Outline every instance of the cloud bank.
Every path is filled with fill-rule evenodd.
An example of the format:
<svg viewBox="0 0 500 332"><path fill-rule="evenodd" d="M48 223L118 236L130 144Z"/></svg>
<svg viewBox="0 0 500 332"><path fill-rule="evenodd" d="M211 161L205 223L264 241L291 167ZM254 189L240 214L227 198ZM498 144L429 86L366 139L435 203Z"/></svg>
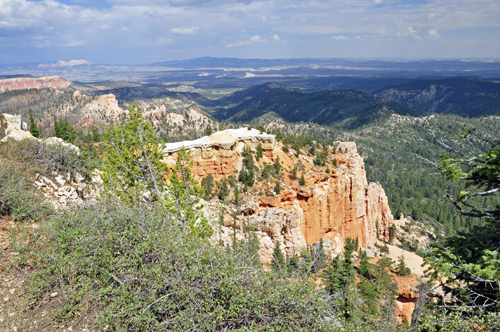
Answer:
<svg viewBox="0 0 500 332"><path fill-rule="evenodd" d="M0 63L56 61L84 58L94 62L119 63L142 63L209 55L220 56L274 58L281 57L412 57L497 57L500 52L500 7L497 0L459 0L452 2L440 0L417 1L365 0L339 1L306 0L298 2L280 0L269 1L235 0L145 0L140 2L129 0L116 0L85 2L48 0L38 1L16 0L0 0Z"/></svg>

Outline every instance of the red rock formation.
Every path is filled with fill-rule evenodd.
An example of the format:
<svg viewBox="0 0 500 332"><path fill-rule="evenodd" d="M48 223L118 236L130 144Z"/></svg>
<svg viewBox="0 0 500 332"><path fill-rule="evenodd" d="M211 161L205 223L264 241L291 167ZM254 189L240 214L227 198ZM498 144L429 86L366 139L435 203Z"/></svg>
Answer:
<svg viewBox="0 0 500 332"><path fill-rule="evenodd" d="M260 135L257 130L240 129L233 131L224 131L198 140L168 144L164 151L166 155L166 160L171 168L175 163L175 152L183 146L192 150L193 162L193 172L201 178L211 174L217 179L227 176L241 168L243 147L247 145L254 149L260 141L265 153L260 162L261 167L265 161L269 164L279 159L289 170L300 162L307 182L305 186L300 186L297 180L292 180L285 176L284 190L280 195L268 196L256 196L252 198L259 203L259 209L253 213L263 216L268 209L277 208L297 215L299 223L291 223L298 227L304 238L293 237L283 238L281 234L268 233L273 242L287 240L297 253L305 245L324 240L331 254L342 253L346 238L358 239L362 249L374 245L377 240L377 228L380 235L389 237L388 229L394 222L385 193L380 184L367 182L363 161L357 152L355 143L339 143L338 147L343 153L330 154L330 159L337 159L338 165L329 173L315 169L310 158L303 156L297 157L283 152L276 144L272 135ZM289 230L280 230L280 232L288 232L297 234ZM288 255L293 251L284 249Z"/></svg>
<svg viewBox="0 0 500 332"><path fill-rule="evenodd" d="M0 79L0 92L28 89L39 89L44 88L63 89L69 87L72 83L57 76L46 76L48 77L28 78L20 78Z"/></svg>

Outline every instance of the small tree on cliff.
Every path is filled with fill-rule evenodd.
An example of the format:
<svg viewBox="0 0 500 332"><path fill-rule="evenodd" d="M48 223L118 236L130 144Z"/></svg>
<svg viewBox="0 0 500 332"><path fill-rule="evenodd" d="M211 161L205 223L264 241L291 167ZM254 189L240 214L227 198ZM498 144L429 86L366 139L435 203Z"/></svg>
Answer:
<svg viewBox="0 0 500 332"><path fill-rule="evenodd" d="M32 109L31 111L31 107L28 111L29 121L29 131L34 137L38 138L42 138L43 136L41 129L37 127L34 119Z"/></svg>
<svg viewBox="0 0 500 332"><path fill-rule="evenodd" d="M211 125L209 123L205 129L205 134L206 136L210 136L213 132Z"/></svg>
<svg viewBox="0 0 500 332"><path fill-rule="evenodd" d="M359 274L365 277L366 278L371 278L371 271L370 264L368 260L368 256L366 253L366 251L363 251L361 255L361 258L359 266Z"/></svg>
<svg viewBox="0 0 500 332"><path fill-rule="evenodd" d="M275 272L281 273L285 271L286 264L285 259L280 247L280 243L281 242L277 241L274 249L271 263L272 267Z"/></svg>
<svg viewBox="0 0 500 332"><path fill-rule="evenodd" d="M263 156L263 149L262 144L260 141L257 147L256 160L259 161Z"/></svg>
<svg viewBox="0 0 500 332"><path fill-rule="evenodd" d="M305 177L304 179L304 174L302 174L300 179L299 181L299 185L303 186L304 185L306 184Z"/></svg>
<svg viewBox="0 0 500 332"><path fill-rule="evenodd" d="M201 185L204 189L205 192L204 199L208 201L212 196L212 194L214 186L214 179L212 175L210 174L201 180Z"/></svg>
<svg viewBox="0 0 500 332"><path fill-rule="evenodd" d="M129 107L130 118L126 123L119 126L110 125L104 133L104 140L106 144L102 177L104 186L109 194L118 196L121 200L133 207L139 204L149 204L161 207L165 213L165 221L177 223L184 230L189 230L194 236L205 237L211 235L212 230L207 221L199 211L201 207L197 206L203 190L194 179L190 169L190 153L183 148L178 153L176 166L172 171L168 184L164 174L170 170L162 161L164 157L151 126L151 122L145 121L138 106L135 104Z"/></svg>
<svg viewBox="0 0 500 332"><path fill-rule="evenodd" d="M151 126L151 122L145 121L138 106L134 104L128 108L130 117L126 123L119 126L111 125L107 128L103 135L106 146L102 177L105 187L130 205L134 205L139 199L151 202L157 201L163 198L166 181L164 173L170 170L162 161L164 157Z"/></svg>
<svg viewBox="0 0 500 332"><path fill-rule="evenodd" d="M55 136L64 140L65 141L70 142L74 142L77 136L77 132L67 119L55 119L54 124L54 130Z"/></svg>

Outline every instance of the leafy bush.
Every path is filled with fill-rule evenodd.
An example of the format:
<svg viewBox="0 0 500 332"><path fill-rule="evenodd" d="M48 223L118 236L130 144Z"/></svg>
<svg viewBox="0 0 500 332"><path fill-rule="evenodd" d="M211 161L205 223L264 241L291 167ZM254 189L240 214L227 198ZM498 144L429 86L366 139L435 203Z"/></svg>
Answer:
<svg viewBox="0 0 500 332"><path fill-rule="evenodd" d="M31 297L35 304L43 300L47 294L57 291L61 294L66 305L57 311L56 317L61 320L91 312L97 313L94 317L101 326L108 325L130 331L188 330L218 330L241 329L277 331L320 330L326 328L324 317L334 314L322 291L316 290L312 282L280 279L272 273L255 266L255 258L243 243L231 249L211 245L205 240L194 237L180 230L177 224L164 221L163 209L140 206L131 207L115 199L110 200L73 212L64 212L54 218L46 230L45 243L40 243L32 252L36 257L36 264L41 267L31 280Z"/></svg>
<svg viewBox="0 0 500 332"><path fill-rule="evenodd" d="M7 214L11 215L18 220L34 219L39 220L43 220L53 213L53 209L49 204L45 202L43 196L33 186L34 177L29 168L25 168L6 160L0 161L0 214Z"/></svg>
<svg viewBox="0 0 500 332"><path fill-rule="evenodd" d="M28 168L35 169L39 173L45 175L49 175L53 172L60 174L65 174L69 173L74 176L77 173L84 176L88 176L95 168L100 166L100 159L94 154L87 150L83 150L79 155L72 149L63 146L58 144L47 144L42 141L29 139L18 141L11 141L0 144L0 156L19 163Z"/></svg>

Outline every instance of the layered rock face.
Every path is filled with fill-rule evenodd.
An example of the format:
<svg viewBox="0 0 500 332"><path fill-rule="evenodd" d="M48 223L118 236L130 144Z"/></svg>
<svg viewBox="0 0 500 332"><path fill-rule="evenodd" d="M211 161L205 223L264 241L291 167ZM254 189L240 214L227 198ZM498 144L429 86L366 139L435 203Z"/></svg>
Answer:
<svg viewBox="0 0 500 332"><path fill-rule="evenodd" d="M21 120L21 115L17 115L3 114L0 113L0 141L6 141L10 139L15 140L21 140L27 138L34 138L28 130L28 125Z"/></svg>
<svg viewBox="0 0 500 332"><path fill-rule="evenodd" d="M168 143L163 151L167 163L171 168L176 163L176 153L183 147L187 150L191 150L193 165L192 169L193 173L200 177L204 177L211 173L217 179L231 174L236 170L241 169L242 163L242 153L245 146L256 149L258 144L261 143L265 154L272 154L275 144L274 135L270 135L262 133L255 129L239 128L241 129L230 129L214 133L210 136L206 136L196 140L172 143Z"/></svg>
<svg viewBox="0 0 500 332"><path fill-rule="evenodd" d="M377 229L379 235L389 237L389 228L394 222L385 193L380 184L367 182L363 160L357 152L355 143L337 143L338 153L330 153L330 159L337 159L338 165L329 173L316 169L313 165L311 158L301 155L298 159L294 152L284 153L274 139L274 135L262 134L254 129L250 130L244 129L222 131L198 140L167 144L164 150L166 161L172 168L176 160L175 153L183 147L191 150L194 164L193 173L200 177L204 177L211 173L217 180L241 169L243 148L247 146L255 150L258 144L262 144L264 156L260 163L270 164L278 159L291 170L296 164L305 176L306 185L300 186L298 181L285 176L284 190L281 194L272 196L256 195L248 195L243 199L246 205L250 204L252 208L244 209L244 216L238 217L238 223L248 226L255 231L261 243L261 261L269 264L275 243L279 241L284 252L288 256L298 252L307 245L324 240L327 253L331 256L342 252L346 238L358 239L360 246L366 248L375 244L377 240ZM227 218L225 227L232 227L232 218ZM232 241L229 234L226 241Z"/></svg>
<svg viewBox="0 0 500 332"><path fill-rule="evenodd" d="M28 78L18 78L0 79L0 92L29 89L53 88L54 89L63 89L69 87L72 83L57 76L46 76L48 77Z"/></svg>

